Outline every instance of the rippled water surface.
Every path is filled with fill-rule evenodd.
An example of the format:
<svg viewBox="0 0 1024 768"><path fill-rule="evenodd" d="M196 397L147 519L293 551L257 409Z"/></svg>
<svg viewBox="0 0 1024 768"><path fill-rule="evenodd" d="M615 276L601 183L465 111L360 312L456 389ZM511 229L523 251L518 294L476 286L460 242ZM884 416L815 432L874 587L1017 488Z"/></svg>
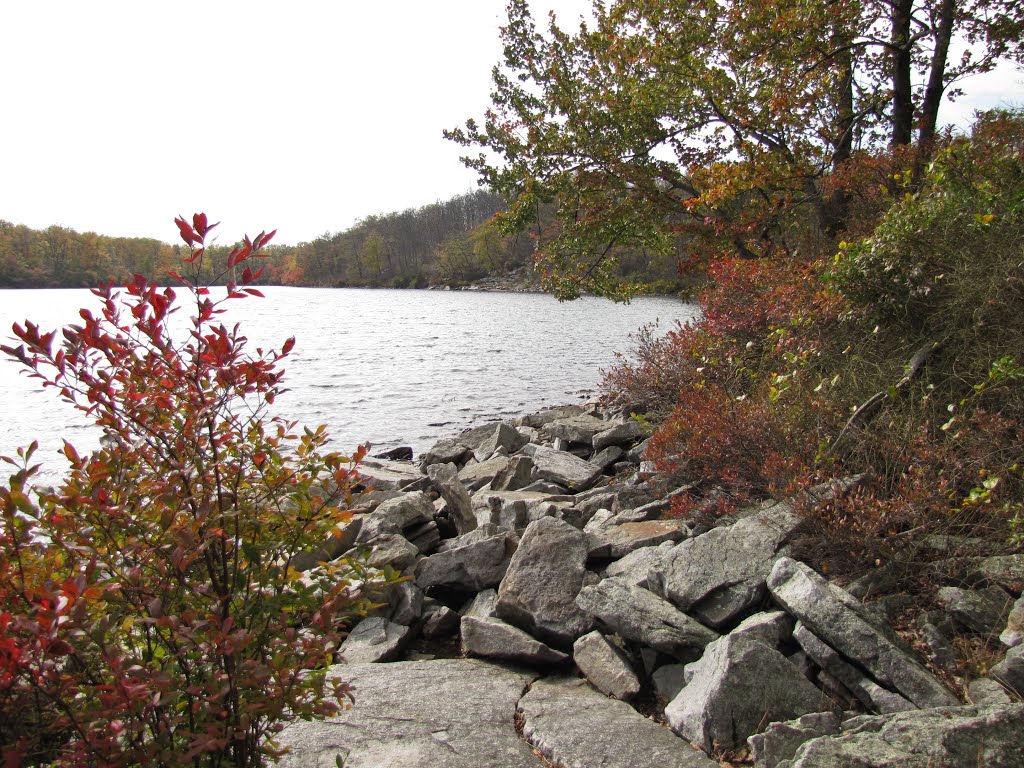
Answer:
<svg viewBox="0 0 1024 768"><path fill-rule="evenodd" d="M629 335L646 323L658 321L663 329L694 316L695 307L670 298L643 297L626 306L592 298L561 304L544 294L336 289L267 288L267 298L231 302L225 323L239 322L252 345L278 346L289 336L296 336L296 347L286 362L288 392L278 400L278 413L306 425L326 424L337 448L347 450L366 440L376 449L410 444L418 454L438 439L482 420L510 417L552 405L576 401L595 393L600 380L599 370L613 363L615 351L629 352ZM23 375L18 365L5 359L0 360L0 455L11 455L16 447L38 438L49 478L62 467L56 453L64 436L82 450L94 448L99 434L86 418ZM97 308L96 301L86 290L0 291L0 335L7 341L12 322L29 319L46 329L76 321L79 307Z"/></svg>

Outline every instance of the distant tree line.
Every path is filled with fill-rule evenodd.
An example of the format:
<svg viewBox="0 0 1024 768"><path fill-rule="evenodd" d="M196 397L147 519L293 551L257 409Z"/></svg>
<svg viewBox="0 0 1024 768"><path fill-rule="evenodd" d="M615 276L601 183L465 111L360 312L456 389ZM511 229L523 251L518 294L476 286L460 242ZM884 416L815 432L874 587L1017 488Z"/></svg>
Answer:
<svg viewBox="0 0 1024 768"><path fill-rule="evenodd" d="M461 285L484 277L514 275L524 282L534 281L533 260L536 238L529 233L502 234L494 217L507 208L499 194L483 189L414 209L371 216L338 233L327 233L309 242L271 247L260 283L307 286L424 287L435 284ZM41 231L0 220L0 288L67 287L93 287L104 281L120 282L135 273L161 282L182 261L181 247L149 238L122 238L77 231L56 225ZM664 290L676 288L675 259L637 249L622 251L618 260L621 277ZM208 247L200 276L207 281L222 272L229 245ZM550 219L550 210L540 212Z"/></svg>

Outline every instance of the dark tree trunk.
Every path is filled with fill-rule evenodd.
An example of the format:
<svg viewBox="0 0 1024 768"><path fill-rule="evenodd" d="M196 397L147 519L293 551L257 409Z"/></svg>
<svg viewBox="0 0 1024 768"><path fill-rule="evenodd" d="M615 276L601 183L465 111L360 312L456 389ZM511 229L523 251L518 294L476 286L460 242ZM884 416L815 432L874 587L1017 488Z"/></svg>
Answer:
<svg viewBox="0 0 1024 768"><path fill-rule="evenodd" d="M839 89L837 95L837 136L833 152L831 165L833 173L852 156L855 117L854 119L854 86L852 54L848 49L841 56L837 64L840 74ZM833 238L846 229L849 212L849 196L847 190L841 186L834 189L823 203L821 215L823 230L826 235Z"/></svg>
<svg viewBox="0 0 1024 768"><path fill-rule="evenodd" d="M945 86L945 74L949 47L952 35L956 5L955 0L942 0L939 10L938 26L936 30L935 45L930 66L929 75L921 110L921 122L918 140L919 155L923 157L928 153L936 131L938 115Z"/></svg>
<svg viewBox="0 0 1024 768"><path fill-rule="evenodd" d="M894 0L891 7L892 35L891 42L893 95L892 100L892 146L897 147L911 144L912 139L914 110L911 74L912 68L911 43L911 17L913 0Z"/></svg>

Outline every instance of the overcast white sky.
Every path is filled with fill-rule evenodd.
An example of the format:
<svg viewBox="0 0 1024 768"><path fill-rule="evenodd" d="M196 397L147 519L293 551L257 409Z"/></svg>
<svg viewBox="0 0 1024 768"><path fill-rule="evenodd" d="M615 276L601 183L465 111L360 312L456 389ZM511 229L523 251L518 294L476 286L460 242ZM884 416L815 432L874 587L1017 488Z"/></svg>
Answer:
<svg viewBox="0 0 1024 768"><path fill-rule="evenodd" d="M279 243L295 243L345 229L368 215L421 206L475 189L475 175L459 163L460 148L441 137L441 131L481 115L488 103L491 68L499 59L498 27L505 22L505 0L424 0L350 1L179 0L169 3L136 0L15 0L0 3L0 70L3 74L3 112L0 121L0 218L40 229L56 223L82 231L175 241L174 215L203 211L223 223L220 242L233 242L246 232L277 228ZM944 117L965 126L973 107L1024 101L1024 75L1009 69L980 85L965 84L973 95ZM573 25L590 7L590 0L532 0L538 19L554 8L563 27Z"/></svg>

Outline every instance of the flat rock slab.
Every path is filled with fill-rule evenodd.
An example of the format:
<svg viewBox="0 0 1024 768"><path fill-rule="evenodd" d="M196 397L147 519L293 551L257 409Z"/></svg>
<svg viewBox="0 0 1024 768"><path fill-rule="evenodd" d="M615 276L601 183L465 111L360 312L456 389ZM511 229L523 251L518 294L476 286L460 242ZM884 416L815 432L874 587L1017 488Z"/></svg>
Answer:
<svg viewBox="0 0 1024 768"><path fill-rule="evenodd" d="M690 527L682 520L652 520L638 522L612 523L589 535L588 544L588 557L618 559L638 549L655 546L667 541L678 541L687 537L690 533Z"/></svg>
<svg viewBox="0 0 1024 768"><path fill-rule="evenodd" d="M587 679L603 693L622 701L628 701L637 695L641 689L641 684L629 662L616 647L598 632L594 631L578 639L573 646L573 658L577 666Z"/></svg>
<svg viewBox="0 0 1024 768"><path fill-rule="evenodd" d="M541 478L577 492L590 488L601 475L603 469L572 454L547 447L531 445L527 447L530 455L534 462L537 475Z"/></svg>
<svg viewBox="0 0 1024 768"><path fill-rule="evenodd" d="M365 459L358 467L359 476L375 489L382 490L396 490L419 484L424 478L424 474L413 464L377 459Z"/></svg>
<svg viewBox="0 0 1024 768"><path fill-rule="evenodd" d="M888 633L869 618L863 609L852 596L827 582L808 567L784 556L774 566L768 580L768 586L775 600L791 614L797 617L819 638L848 659L865 669L882 685L897 692L920 708L955 705L959 702L949 691Z"/></svg>
<svg viewBox="0 0 1024 768"><path fill-rule="evenodd" d="M531 636L522 630L496 618L478 618L474 616L464 616L461 620L461 632L462 648L465 653L492 659L499 659L536 666L557 665L568 661L569 655L550 647Z"/></svg>
<svg viewBox="0 0 1024 768"><path fill-rule="evenodd" d="M607 578L595 585L585 586L575 600L578 606L592 615L623 638L681 658L690 657L718 638L718 634L682 612L650 591L615 578Z"/></svg>
<svg viewBox="0 0 1024 768"><path fill-rule="evenodd" d="M498 768L539 768L540 762L515 730L514 720L516 705L534 675L479 660L448 659L387 664L335 665L330 671L355 685L355 707L325 722L297 722L280 734L280 742L293 750L277 764L286 768L334 767L340 754L347 768L478 768L489 765Z"/></svg>
<svg viewBox="0 0 1024 768"><path fill-rule="evenodd" d="M582 680L571 678L541 680L535 683L521 701L519 707L524 722L523 733L526 739L557 765L563 768L643 768L715 768L719 765L664 727L655 723L636 712L630 705L607 698ZM499 765L482 760L478 765Z"/></svg>
<svg viewBox="0 0 1024 768"><path fill-rule="evenodd" d="M982 766L986 768L1016 768L1024 764L1024 741L1020 738L1024 724L1024 704L1004 704L990 707L945 707L904 712L885 717L865 716L843 722L841 734L816 738L805 743L791 760L778 763L779 768L833 768L837 766L856 766L860 768L924 768Z"/></svg>

